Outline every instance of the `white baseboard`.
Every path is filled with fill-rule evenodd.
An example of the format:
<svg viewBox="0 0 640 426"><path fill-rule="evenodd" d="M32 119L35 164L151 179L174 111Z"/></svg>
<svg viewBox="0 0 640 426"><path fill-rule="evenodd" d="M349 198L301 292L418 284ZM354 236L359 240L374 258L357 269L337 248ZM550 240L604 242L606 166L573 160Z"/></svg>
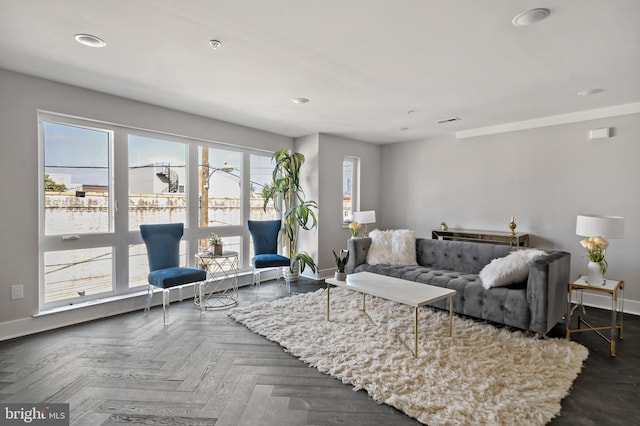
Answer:
<svg viewBox="0 0 640 426"><path fill-rule="evenodd" d="M142 316L146 300L146 290L144 291L112 298L102 303L90 302L36 314L31 317L0 323L0 341L11 339L90 321L131 312L139 311ZM239 274L238 287L251 285L251 272ZM277 279L277 273L274 269L261 272L261 280ZM155 291L152 301L152 306L160 306L162 302L162 291ZM193 299L193 291L189 286L185 286L183 292L184 300ZM170 292L170 302L172 303L180 300L180 293L177 289ZM193 313L197 313L195 307Z"/></svg>
<svg viewBox="0 0 640 426"><path fill-rule="evenodd" d="M612 306L612 299L607 295L602 295L584 292L583 297L583 303L585 306L589 306L606 310L611 310ZM640 301L627 299L623 299L623 308L625 314L640 315ZM577 302L577 295L575 292L572 297L573 302Z"/></svg>

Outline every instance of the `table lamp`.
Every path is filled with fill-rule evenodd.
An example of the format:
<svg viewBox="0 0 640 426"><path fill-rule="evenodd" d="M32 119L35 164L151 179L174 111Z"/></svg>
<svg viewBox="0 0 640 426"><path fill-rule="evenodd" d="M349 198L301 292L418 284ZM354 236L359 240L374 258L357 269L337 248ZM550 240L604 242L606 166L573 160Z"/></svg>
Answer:
<svg viewBox="0 0 640 426"><path fill-rule="evenodd" d="M587 282L592 285L599 283L606 283L602 275L606 272L607 264L605 257L605 252L608 245L608 239L619 239L623 237L624 231L624 218L617 216L611 216L589 215L581 214L577 215L576 226L576 234L588 238L581 241L581 245L587 250L590 258L590 262L588 266L588 271Z"/></svg>
<svg viewBox="0 0 640 426"><path fill-rule="evenodd" d="M361 211L353 213L353 221L364 225L364 231L363 235L366 237L368 234L367 224L376 223L375 210L372 211Z"/></svg>

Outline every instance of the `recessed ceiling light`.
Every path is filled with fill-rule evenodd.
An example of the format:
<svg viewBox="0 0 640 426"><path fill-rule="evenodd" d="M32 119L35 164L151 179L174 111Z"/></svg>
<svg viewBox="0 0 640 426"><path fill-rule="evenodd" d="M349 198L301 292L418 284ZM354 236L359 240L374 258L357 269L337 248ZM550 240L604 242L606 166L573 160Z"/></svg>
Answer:
<svg viewBox="0 0 640 426"><path fill-rule="evenodd" d="M401 126L400 131L405 131L409 130L409 127L402 127Z"/></svg>
<svg viewBox="0 0 640 426"><path fill-rule="evenodd" d="M298 98L293 98L292 101L293 102L297 104L304 104L309 102L309 99L307 98L300 97Z"/></svg>
<svg viewBox="0 0 640 426"><path fill-rule="evenodd" d="M215 50L221 47L222 43L218 40L210 40L209 43L212 49L213 48Z"/></svg>
<svg viewBox="0 0 640 426"><path fill-rule="evenodd" d="M542 21L550 15L550 10L545 8L538 8L534 9L528 10L519 14L513 18L512 23L515 26L525 26L533 24Z"/></svg>
<svg viewBox="0 0 640 426"><path fill-rule="evenodd" d="M74 37L77 42L86 46L97 48L100 48L106 46L106 42L96 36L88 34L76 34Z"/></svg>
<svg viewBox="0 0 640 426"><path fill-rule="evenodd" d="M443 124L458 121L462 120L461 119L460 117L449 117L451 118L446 118L434 121L438 124Z"/></svg>
<svg viewBox="0 0 640 426"><path fill-rule="evenodd" d="M603 89L597 88L591 88L593 89L588 89L577 92L577 95L580 96L588 96L596 94L604 91Z"/></svg>

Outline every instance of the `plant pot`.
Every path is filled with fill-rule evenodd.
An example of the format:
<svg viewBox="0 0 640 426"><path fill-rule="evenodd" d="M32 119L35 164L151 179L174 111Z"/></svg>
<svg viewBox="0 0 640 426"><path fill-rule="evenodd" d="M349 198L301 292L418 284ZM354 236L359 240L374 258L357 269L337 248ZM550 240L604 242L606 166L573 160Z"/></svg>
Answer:
<svg viewBox="0 0 640 426"><path fill-rule="evenodd" d="M222 255L223 250L223 246L221 245L215 245L209 247L209 251L215 255Z"/></svg>
<svg viewBox="0 0 640 426"><path fill-rule="evenodd" d="M339 281L345 281L346 279L346 273L344 272L340 272L336 271L335 274L335 279Z"/></svg>
<svg viewBox="0 0 640 426"><path fill-rule="evenodd" d="M294 282L298 280L299 274L299 264L296 262L295 266L294 264L293 272L291 272L290 268L286 267L284 275L287 282Z"/></svg>

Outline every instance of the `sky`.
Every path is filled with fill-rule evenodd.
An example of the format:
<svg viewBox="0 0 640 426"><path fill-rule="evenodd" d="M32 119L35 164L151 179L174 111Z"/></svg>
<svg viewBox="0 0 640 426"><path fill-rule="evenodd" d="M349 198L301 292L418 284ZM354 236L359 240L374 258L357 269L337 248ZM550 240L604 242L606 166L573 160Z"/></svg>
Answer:
<svg viewBox="0 0 640 426"><path fill-rule="evenodd" d="M44 122L44 134L45 174L67 174L71 176L71 183L80 184L107 185L109 181L108 172L110 153L110 131L92 129L64 124ZM128 151L129 167L149 166L158 163L170 163L173 169L186 166L187 144L135 135L128 135ZM229 173L218 171L212 177L216 181L227 180L238 184L242 162L242 153L237 151L209 148L209 167L231 166L235 169ZM272 167L270 157L257 156L251 155L251 178L258 192L261 186L271 181Z"/></svg>

